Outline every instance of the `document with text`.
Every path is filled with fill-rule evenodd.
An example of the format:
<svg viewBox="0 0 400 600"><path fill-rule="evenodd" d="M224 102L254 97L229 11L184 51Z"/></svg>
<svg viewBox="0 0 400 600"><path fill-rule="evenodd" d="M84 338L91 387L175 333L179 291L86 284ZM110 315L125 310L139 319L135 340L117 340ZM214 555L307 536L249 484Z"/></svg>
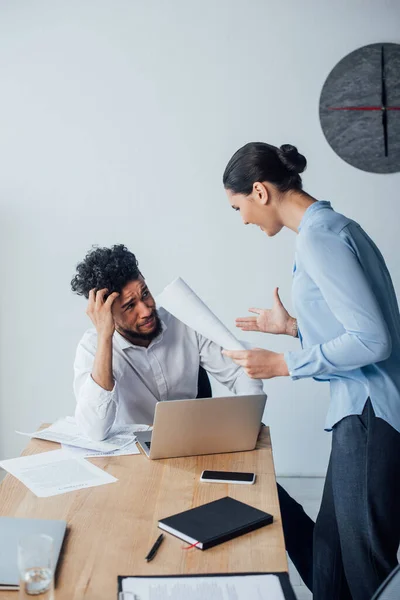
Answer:
<svg viewBox="0 0 400 600"><path fill-rule="evenodd" d="M122 593L120 593L120 600L129 600L133 598L143 600L201 600L247 600L251 598L258 600L286 600L278 576L271 574L263 574L261 575L229 576L187 577L127 577L122 580Z"/></svg>
<svg viewBox="0 0 400 600"><path fill-rule="evenodd" d="M84 448L69 446L71 445L62 444L62 451L66 454L78 457L85 458L107 457L118 456L125 456L130 455L141 454L136 444L136 437L135 440L122 448L114 451L105 452L90 450Z"/></svg>
<svg viewBox="0 0 400 600"><path fill-rule="evenodd" d="M16 433L29 437L66 444L72 446L100 452L108 452L120 449L134 441L134 433L131 426L120 428L110 432L106 440L100 441L95 441L91 440L80 432L75 422L69 418L60 419L47 428L32 433L28 433L17 431Z"/></svg>
<svg viewBox="0 0 400 600"><path fill-rule="evenodd" d="M0 467L8 472L18 479L38 497L48 497L68 492L115 482L117 479L83 458L68 456L61 450L55 450L38 454L0 461Z"/></svg>
<svg viewBox="0 0 400 600"><path fill-rule="evenodd" d="M103 451L90 450L83 448L71 446L67 444L62 444L62 450L66 453L84 458L106 457L111 456L123 456L141 454L140 451L136 445L136 432L148 431L152 429L152 426L141 424L131 424L127 425L115 426L111 429L110 436L119 435L129 435L132 441L123 447L119 449L107 452ZM67 417L68 421L72 419L71 417Z"/></svg>

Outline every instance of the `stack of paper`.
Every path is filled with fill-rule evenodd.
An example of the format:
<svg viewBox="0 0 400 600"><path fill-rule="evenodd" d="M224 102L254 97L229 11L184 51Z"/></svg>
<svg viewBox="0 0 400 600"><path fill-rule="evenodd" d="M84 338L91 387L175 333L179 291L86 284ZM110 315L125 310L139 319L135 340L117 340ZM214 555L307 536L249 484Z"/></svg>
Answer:
<svg viewBox="0 0 400 600"><path fill-rule="evenodd" d="M49 427L32 433L16 432L20 434L44 440L62 443L71 446L98 452L109 452L119 450L136 440L133 431L125 430L115 430L103 441L94 441L81 434L76 424L73 420L66 418L57 421Z"/></svg>
<svg viewBox="0 0 400 600"><path fill-rule="evenodd" d="M88 450L84 448L79 448L64 444L62 444L62 451L74 456L79 456L83 458L115 456L122 456L140 454L140 452L136 444L136 436L133 434L139 431L146 431L152 428L146 425L129 425L127 426L122 426L117 430L113 430L115 435L117 432L121 435L128 433L134 436L132 441L123 448L107 452Z"/></svg>
<svg viewBox="0 0 400 600"><path fill-rule="evenodd" d="M59 420L48 428L32 433L16 432L27 436L62 443L62 449L29 456L6 460L0 462L0 467L12 474L31 490L37 497L46 497L90 487L101 485L117 481L117 479L84 459L89 457L140 454L135 444L137 431L146 431L152 428L146 425L126 425L113 428L107 440L100 442L91 441L80 433L74 419L70 416Z"/></svg>

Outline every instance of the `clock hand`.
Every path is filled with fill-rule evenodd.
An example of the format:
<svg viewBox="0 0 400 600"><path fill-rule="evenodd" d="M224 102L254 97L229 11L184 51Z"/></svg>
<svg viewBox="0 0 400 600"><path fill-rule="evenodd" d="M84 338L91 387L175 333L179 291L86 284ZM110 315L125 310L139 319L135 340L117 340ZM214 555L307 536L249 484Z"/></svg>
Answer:
<svg viewBox="0 0 400 600"><path fill-rule="evenodd" d="M385 156L388 157L388 143L387 120L387 111L386 107L387 101L386 88L385 67L384 52L384 48L382 45L381 50L381 93L382 115L382 121L384 140L384 148Z"/></svg>
<svg viewBox="0 0 400 600"><path fill-rule="evenodd" d="M382 111L382 106L348 106L344 107L328 107L327 110L344 111ZM398 111L400 110L400 106L394 106L390 107L386 107L386 111Z"/></svg>

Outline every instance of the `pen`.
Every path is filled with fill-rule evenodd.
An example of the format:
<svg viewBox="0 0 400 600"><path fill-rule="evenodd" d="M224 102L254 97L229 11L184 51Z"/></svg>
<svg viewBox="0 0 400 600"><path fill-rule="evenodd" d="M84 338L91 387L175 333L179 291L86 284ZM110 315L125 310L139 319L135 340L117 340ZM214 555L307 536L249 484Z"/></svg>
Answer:
<svg viewBox="0 0 400 600"><path fill-rule="evenodd" d="M164 538L164 534L160 534L160 536L159 536L154 544L146 557L147 562L151 561L155 556Z"/></svg>

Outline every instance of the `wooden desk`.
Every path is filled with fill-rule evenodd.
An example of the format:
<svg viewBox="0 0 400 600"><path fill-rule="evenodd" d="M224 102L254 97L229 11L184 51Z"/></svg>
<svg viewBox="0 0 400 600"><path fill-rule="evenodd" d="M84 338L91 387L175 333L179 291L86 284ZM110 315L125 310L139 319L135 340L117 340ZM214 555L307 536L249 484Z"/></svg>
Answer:
<svg viewBox="0 0 400 600"><path fill-rule="evenodd" d="M60 562L56 584L55 600L117 600L117 575L211 573L215 572L284 571L288 570L277 493L269 428L261 429L256 451L152 461L141 455L90 459L93 463L118 478L118 482L49 498L38 498L16 479L8 474L0 487L0 516L6 516L57 519L67 520L69 531ZM227 495L273 514L274 524L205 551L196 549L184 550L186 543L168 534L155 559L147 564L145 556L159 534L157 520ZM257 473L255 485L243 485L200 483L199 478L203 469L248 471ZM55 443L32 439L23 455L34 454L59 448ZM18 593L2 591L0 600L17 600Z"/></svg>

